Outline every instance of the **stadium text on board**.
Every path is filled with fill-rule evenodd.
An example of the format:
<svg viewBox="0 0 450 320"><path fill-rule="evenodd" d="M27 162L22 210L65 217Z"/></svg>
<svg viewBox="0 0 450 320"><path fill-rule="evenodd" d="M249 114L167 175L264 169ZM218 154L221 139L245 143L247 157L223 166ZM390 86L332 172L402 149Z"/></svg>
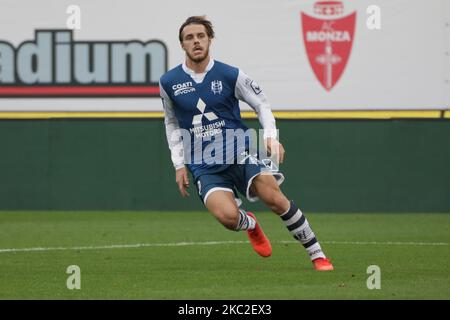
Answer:
<svg viewBox="0 0 450 320"><path fill-rule="evenodd" d="M117 96L136 97L159 96L158 78L167 71L167 49L165 44L157 39L144 42L138 40L120 41L74 41L72 30L35 30L35 41L24 41L15 49L10 43L0 40L0 97L21 97L28 96L32 97L109 96Z"/></svg>

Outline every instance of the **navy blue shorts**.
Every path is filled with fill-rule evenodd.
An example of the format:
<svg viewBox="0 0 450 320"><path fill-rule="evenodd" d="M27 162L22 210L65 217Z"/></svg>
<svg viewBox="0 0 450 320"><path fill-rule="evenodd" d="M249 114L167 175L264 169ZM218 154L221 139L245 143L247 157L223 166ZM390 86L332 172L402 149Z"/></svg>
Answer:
<svg viewBox="0 0 450 320"><path fill-rule="evenodd" d="M199 176L195 182L200 197L205 205L208 197L212 192L220 190L234 193L238 206L242 203L237 192L237 191L248 199L249 201L254 202L258 200L258 197L250 193L250 187L254 178L262 173L267 174L272 174L280 185L284 181L284 175L276 170L268 169L268 167L261 163L256 164L252 163L247 163L245 164L231 164L222 171L210 174L205 173Z"/></svg>

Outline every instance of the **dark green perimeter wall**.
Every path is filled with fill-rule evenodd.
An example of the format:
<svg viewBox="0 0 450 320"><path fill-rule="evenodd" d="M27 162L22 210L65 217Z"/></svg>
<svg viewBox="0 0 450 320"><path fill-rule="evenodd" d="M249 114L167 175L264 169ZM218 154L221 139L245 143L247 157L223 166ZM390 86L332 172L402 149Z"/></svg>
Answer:
<svg viewBox="0 0 450 320"><path fill-rule="evenodd" d="M178 192L166 142L163 121L159 119L54 119L50 120L0 120L0 210L193 210L204 209L191 183L191 198L183 199ZM281 168L286 177L282 189L288 197L295 200L304 210L316 212L450 212L450 121L439 120L359 121L301 120L278 120L281 138L286 150L286 161ZM250 204L247 208L262 210L262 204ZM246 121L252 127L257 126L257 120Z"/></svg>

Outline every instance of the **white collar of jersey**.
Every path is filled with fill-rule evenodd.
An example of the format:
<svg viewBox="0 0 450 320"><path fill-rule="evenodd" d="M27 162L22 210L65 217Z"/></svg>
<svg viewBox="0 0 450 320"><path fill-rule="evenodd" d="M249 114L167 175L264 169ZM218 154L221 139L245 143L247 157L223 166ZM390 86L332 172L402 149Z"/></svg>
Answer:
<svg viewBox="0 0 450 320"><path fill-rule="evenodd" d="M207 72L211 70L214 65L214 59L210 58L210 60L205 70L205 72L201 73L196 73L191 69L187 67L186 62L183 62L182 67L185 72L189 75L190 75L193 80L197 83L201 83L203 80Z"/></svg>

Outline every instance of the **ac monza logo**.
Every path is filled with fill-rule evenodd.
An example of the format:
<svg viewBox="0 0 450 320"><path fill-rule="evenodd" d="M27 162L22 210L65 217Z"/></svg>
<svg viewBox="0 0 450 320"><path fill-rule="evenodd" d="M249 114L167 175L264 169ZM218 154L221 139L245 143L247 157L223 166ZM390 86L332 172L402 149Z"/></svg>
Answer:
<svg viewBox="0 0 450 320"><path fill-rule="evenodd" d="M308 58L311 66L318 80L327 91L331 91L341 77L347 64L351 51L355 33L356 15L356 11L344 16L344 6L342 2L336 1L321 1L314 4L314 17L301 11L301 17L303 38Z"/></svg>

